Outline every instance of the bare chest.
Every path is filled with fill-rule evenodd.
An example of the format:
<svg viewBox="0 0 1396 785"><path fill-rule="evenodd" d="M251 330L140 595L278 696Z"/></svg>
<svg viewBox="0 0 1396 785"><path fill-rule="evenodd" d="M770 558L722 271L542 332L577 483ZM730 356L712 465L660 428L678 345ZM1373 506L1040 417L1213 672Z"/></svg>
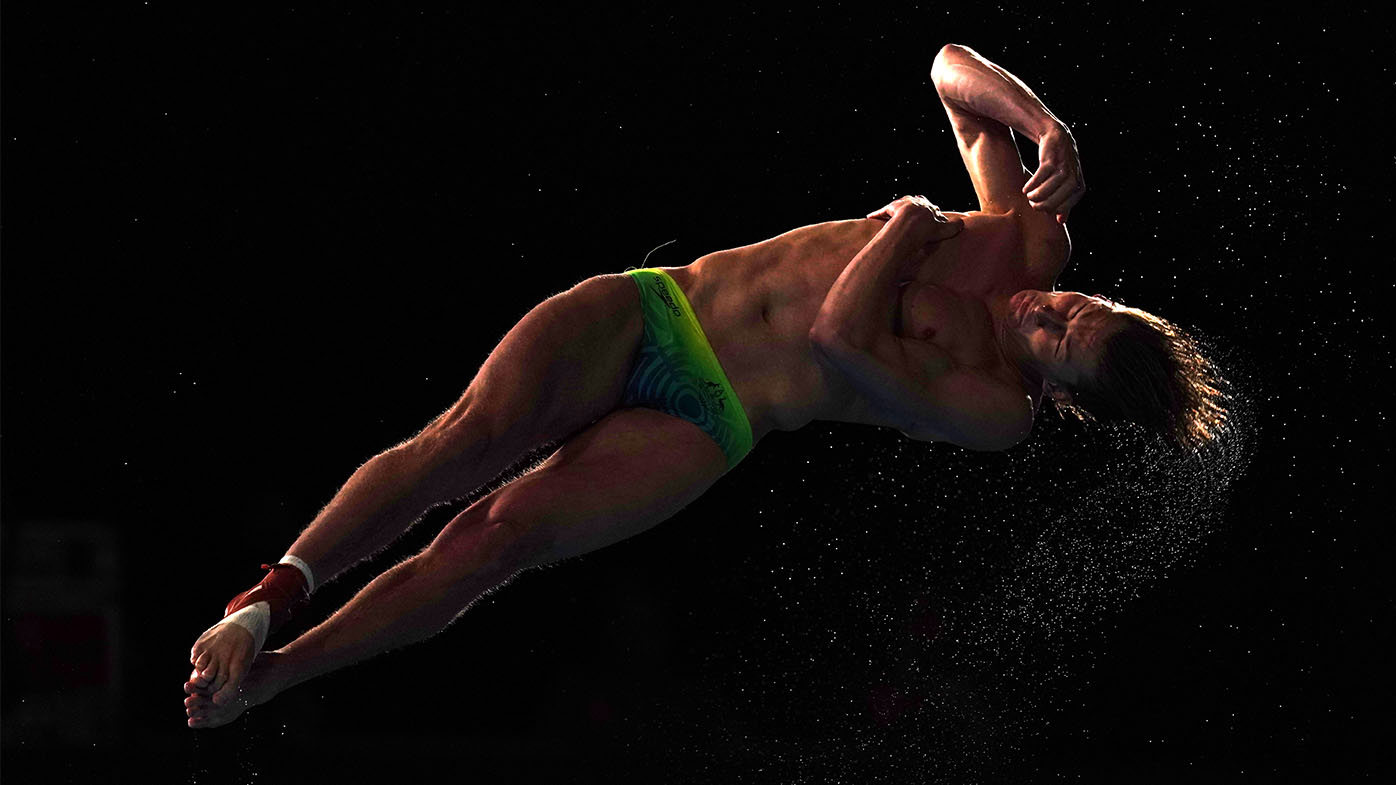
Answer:
<svg viewBox="0 0 1396 785"><path fill-rule="evenodd" d="M990 311L995 302L1025 288L1033 288L1037 282L1031 279L1024 261L1024 245L1016 223L1008 216L973 214L964 216L965 228L952 242L942 243L920 266L914 279L903 284L897 305L896 332L903 337L924 341L942 350L955 364L990 371L1007 370L995 334L995 323Z"/></svg>
<svg viewBox="0 0 1396 785"><path fill-rule="evenodd" d="M901 336L927 342L942 350L955 364L990 370L1001 363L1000 353L995 339L993 321L984 302L977 297L967 296L939 284L912 281L902 287L898 303L896 331Z"/></svg>

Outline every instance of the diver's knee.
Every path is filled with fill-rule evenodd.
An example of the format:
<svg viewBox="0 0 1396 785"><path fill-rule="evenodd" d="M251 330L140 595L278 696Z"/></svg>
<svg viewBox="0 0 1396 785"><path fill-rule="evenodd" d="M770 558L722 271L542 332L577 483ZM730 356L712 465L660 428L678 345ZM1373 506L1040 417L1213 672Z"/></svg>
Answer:
<svg viewBox="0 0 1396 785"><path fill-rule="evenodd" d="M549 548L540 537L536 527L516 518L496 516L487 506L483 511L467 510L446 526L421 556L433 573L449 579L496 573L502 578L542 562ZM477 507L488 503L483 500Z"/></svg>

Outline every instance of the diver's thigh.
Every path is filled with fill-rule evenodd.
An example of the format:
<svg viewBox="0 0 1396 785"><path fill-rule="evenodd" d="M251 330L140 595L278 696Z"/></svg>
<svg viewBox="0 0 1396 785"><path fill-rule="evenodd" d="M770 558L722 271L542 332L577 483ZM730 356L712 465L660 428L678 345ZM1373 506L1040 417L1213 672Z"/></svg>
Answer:
<svg viewBox="0 0 1396 785"><path fill-rule="evenodd" d="M539 445L565 438L619 406L643 329L637 286L625 275L607 275L591 278L537 305L509 330L484 363L460 399L423 432L445 440L478 441L483 438L511 459Z"/></svg>
<svg viewBox="0 0 1396 785"><path fill-rule="evenodd" d="M540 535L539 540L549 544L541 561L554 561L593 551L640 533L670 517L704 493L728 469L726 455L708 435L692 423L655 410L634 408L616 410L571 438L539 468L501 489L490 502L489 518L513 522Z"/></svg>

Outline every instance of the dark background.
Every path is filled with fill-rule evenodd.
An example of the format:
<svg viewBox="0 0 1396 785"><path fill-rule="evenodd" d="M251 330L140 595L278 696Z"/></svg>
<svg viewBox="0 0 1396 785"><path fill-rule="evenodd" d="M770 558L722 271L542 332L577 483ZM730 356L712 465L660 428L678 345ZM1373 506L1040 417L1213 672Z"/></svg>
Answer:
<svg viewBox="0 0 1396 785"><path fill-rule="evenodd" d="M11 782L280 781L290 775L456 781L1312 781L1374 778L1389 768L1391 583L1378 490L1392 481L1388 123L1391 31L1365 11L1335 4L1243 17L1217 15L1227 4L1042 4L908 10L896 3L712 11L700 15L666 5L559 12L524 3L483 10L250 9L175 3L5 4L3 21L3 769ZM974 207L972 191L926 74L940 44L968 43L1024 80L1074 129L1090 191L1073 216L1074 261L1059 283L1157 310L1209 337L1244 395L1240 444L1199 484L1151 459L1112 464L1109 435L1054 421L1006 457L903 442L894 433L823 424L771 438L697 504L651 532L600 553L523 576L437 639L295 688L230 727L198 734L183 728L185 652L361 462L414 432L457 396L502 333L537 301L597 272L680 263L807 223L860 216L902 193L925 193L948 210ZM1129 532L1158 508L1152 537L1127 571L1095 544L1081 564L1124 578L1071 603L1034 588L1064 626L947 652L943 640L993 621L976 588L1017 572L1046 504L1055 520L1099 521L1101 537L1088 542L1134 542ZM1188 487L1185 509L1153 505L1146 514L1105 516L1074 507L1077 492L1117 474L1147 489ZM320 591L300 629L327 614L377 571L421 547L460 506L436 510L401 545Z"/></svg>

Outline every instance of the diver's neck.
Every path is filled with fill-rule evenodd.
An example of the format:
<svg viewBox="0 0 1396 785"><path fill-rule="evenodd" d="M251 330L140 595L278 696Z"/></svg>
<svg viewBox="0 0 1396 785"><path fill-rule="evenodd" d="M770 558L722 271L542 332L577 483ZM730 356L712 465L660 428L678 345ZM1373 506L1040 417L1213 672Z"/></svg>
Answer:
<svg viewBox="0 0 1396 785"><path fill-rule="evenodd" d="M1003 296L989 303L990 315L993 323L995 340L1003 362L1016 373L1024 389L1032 398L1035 406L1040 401L1045 389L1045 378L1037 368L1022 341L1018 339L1018 334L1011 320L1010 296Z"/></svg>

